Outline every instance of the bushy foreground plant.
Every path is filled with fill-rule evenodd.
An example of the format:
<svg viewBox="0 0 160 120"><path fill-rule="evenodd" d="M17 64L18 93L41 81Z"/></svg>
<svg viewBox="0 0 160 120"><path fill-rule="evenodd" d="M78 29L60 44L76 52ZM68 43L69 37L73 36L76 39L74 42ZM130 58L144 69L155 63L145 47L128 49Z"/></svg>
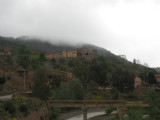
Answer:
<svg viewBox="0 0 160 120"><path fill-rule="evenodd" d="M105 113L108 115L112 113L113 111L117 109L118 108L113 107L109 107L105 109Z"/></svg>
<svg viewBox="0 0 160 120"><path fill-rule="evenodd" d="M14 105L11 101L7 101L3 103L3 107L5 111L7 111L11 114L12 114L13 116L16 111L16 109Z"/></svg>

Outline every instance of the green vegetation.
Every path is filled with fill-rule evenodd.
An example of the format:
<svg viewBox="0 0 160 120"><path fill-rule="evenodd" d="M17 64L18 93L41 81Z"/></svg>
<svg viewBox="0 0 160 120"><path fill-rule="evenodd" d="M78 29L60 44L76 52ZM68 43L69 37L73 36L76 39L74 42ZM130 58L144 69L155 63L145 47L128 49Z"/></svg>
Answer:
<svg viewBox="0 0 160 120"><path fill-rule="evenodd" d="M95 59L91 61L88 61L84 59L80 60L76 60L72 63L74 63L73 68L73 72L76 76L77 77L81 80L83 85L86 90L87 88L87 84L91 83L90 82L90 81L94 81L98 86L101 86L112 85L122 92L127 91L133 91L134 87L134 80L135 74L128 68L123 67L123 63L122 65L118 65L118 64L113 62L102 56L101 56L97 59Z"/></svg>
<svg viewBox="0 0 160 120"><path fill-rule="evenodd" d="M37 100L36 102L31 100L31 99L24 97L14 97L10 100L6 101L0 101L0 120L4 120L15 117L20 116L27 116L29 114L29 110L30 112L35 110L41 107L41 102L40 104Z"/></svg>
<svg viewBox="0 0 160 120"><path fill-rule="evenodd" d="M16 109L12 102L11 101L7 101L5 102L4 102L3 106L2 106L5 111L8 111L11 115L15 115L14 114L16 110Z"/></svg>
<svg viewBox="0 0 160 120"><path fill-rule="evenodd" d="M50 120L53 120L59 116L57 115L61 115L59 114L63 112L62 111L61 108L53 108L51 111Z"/></svg>
<svg viewBox="0 0 160 120"><path fill-rule="evenodd" d="M23 103L23 105L22 103L19 107L19 110L25 114L29 113L28 112L28 109L27 105Z"/></svg>
<svg viewBox="0 0 160 120"><path fill-rule="evenodd" d="M118 100L119 96L119 93L117 89L115 88L114 88L110 90L110 92L112 95L112 100Z"/></svg>
<svg viewBox="0 0 160 120"><path fill-rule="evenodd" d="M47 75L45 69L41 68L36 72L35 71L34 78L34 84L32 90L32 92L34 96L39 98L43 100L47 100L50 94L50 88L49 88Z"/></svg>
<svg viewBox="0 0 160 120"><path fill-rule="evenodd" d="M143 108L130 108L128 112L128 116L123 117L122 120L154 120L148 117L145 117L143 116L148 114L148 110ZM118 115L116 118L112 119L113 120L119 120L119 119Z"/></svg>
<svg viewBox="0 0 160 120"><path fill-rule="evenodd" d="M112 113L115 109L116 110L118 109L114 107L109 107L105 109L105 113L108 115Z"/></svg>
<svg viewBox="0 0 160 120"><path fill-rule="evenodd" d="M147 102L150 106L150 110L149 113L150 117L154 120L158 120L160 117L160 102L159 104L160 97L160 93L157 92L153 90L149 92L148 97L145 101L146 104Z"/></svg>
<svg viewBox="0 0 160 120"><path fill-rule="evenodd" d="M69 82L62 84L61 88L57 89L53 96L53 99L58 100L83 100L84 98L84 89L82 85L80 80L76 79L72 79L74 80L70 80Z"/></svg>
<svg viewBox="0 0 160 120"><path fill-rule="evenodd" d="M44 48L48 53L60 53L64 50L73 50L77 47L62 45L58 46L56 45L52 45L48 42L34 41L23 41L24 37L18 38L19 39L0 37L0 52L7 54L10 56L7 60L11 58L15 60L26 71L31 69L36 71L34 75L34 84L32 88L33 96L39 98L43 100L47 100L52 97L55 100L81 100L85 99L96 100L115 100L122 99L126 98L126 100L143 100L143 102L150 105L150 109L132 108L129 111L127 117L123 118L125 120L141 120L144 114L149 114L151 118L147 118L144 120L159 120L160 116L160 103L159 105L160 96L158 92L154 91L150 91L147 97L142 94L131 94L134 90L134 82L135 76L139 76L142 80L150 84L158 83L155 78L156 71L148 67L140 65L138 60L133 59L133 63L128 61L124 58L115 55L104 49L94 46L87 45L81 48L88 48L88 46L92 48L97 48L99 53L104 56L98 56L96 59L88 60L84 58L73 58L67 59L63 58L47 60L45 54ZM0 116L3 115L3 120L7 116L13 117L18 115L22 115L27 116L30 110L34 109L38 106L32 107L34 106L30 99L23 98L13 98L11 101L3 102L0 101ZM63 73L71 72L75 76L72 80L64 78L65 75L50 74L48 73L54 71L60 71ZM54 108L51 115L51 119L55 119L64 109ZM7 79L5 73L0 74L0 85L3 86ZM106 93L107 90L103 89L99 90L100 87L104 88L107 86L111 86L115 87ZM106 110L107 116L116 108L107 108ZM6 52L10 51L12 55L10 55ZM7 68L3 70L7 73ZM15 41L19 41L16 45ZM67 81L66 83L63 81Z"/></svg>
<svg viewBox="0 0 160 120"><path fill-rule="evenodd" d="M160 116L160 102L159 104L160 97L160 93L153 90L151 90L145 98L143 102L147 104L149 104L150 107L148 108L135 107L129 108L129 110L127 116L123 117L122 120L159 120ZM117 117L112 120L119 120L119 119L118 115ZM112 108L108 108L108 112L109 114L111 110L110 109Z"/></svg>
<svg viewBox="0 0 160 120"><path fill-rule="evenodd" d="M23 45L21 45L18 49L17 58L17 62L22 66L24 67L22 68L27 68L29 65L31 52L29 48L27 46Z"/></svg>
<svg viewBox="0 0 160 120"><path fill-rule="evenodd" d="M53 78L50 80L51 88L52 89L59 88L61 85L62 80L61 76L55 74L51 76Z"/></svg>

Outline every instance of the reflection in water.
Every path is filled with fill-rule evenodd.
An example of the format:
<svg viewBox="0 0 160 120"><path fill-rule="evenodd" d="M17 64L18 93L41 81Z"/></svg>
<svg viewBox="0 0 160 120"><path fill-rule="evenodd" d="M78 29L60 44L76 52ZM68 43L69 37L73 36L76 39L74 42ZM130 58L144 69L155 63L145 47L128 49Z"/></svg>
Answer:
<svg viewBox="0 0 160 120"><path fill-rule="evenodd" d="M87 117L88 119L92 117L102 115L106 113L103 111L99 112L95 112L87 113ZM65 120L83 120L83 115L78 115L78 116L67 119Z"/></svg>

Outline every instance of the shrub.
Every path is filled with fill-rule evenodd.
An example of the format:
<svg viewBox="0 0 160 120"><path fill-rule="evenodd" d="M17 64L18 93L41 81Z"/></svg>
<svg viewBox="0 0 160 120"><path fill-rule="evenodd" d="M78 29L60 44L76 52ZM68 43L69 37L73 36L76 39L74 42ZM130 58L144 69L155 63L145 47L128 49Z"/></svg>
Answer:
<svg viewBox="0 0 160 120"><path fill-rule="evenodd" d="M24 113L28 113L28 108L26 104L22 104L19 106L19 110Z"/></svg>
<svg viewBox="0 0 160 120"><path fill-rule="evenodd" d="M9 112L9 113L13 115L16 111L16 109L12 102L8 101L6 102L4 102L3 105L4 110Z"/></svg>
<svg viewBox="0 0 160 120"><path fill-rule="evenodd" d="M118 100L119 96L118 90L115 88L114 88L110 90L110 92L112 95L112 99L114 100Z"/></svg>
<svg viewBox="0 0 160 120"><path fill-rule="evenodd" d="M50 119L52 120L56 118L57 118L57 116L61 113L61 109L59 108L53 108L52 110Z"/></svg>
<svg viewBox="0 0 160 120"><path fill-rule="evenodd" d="M112 111L117 109L114 107L109 107L105 109L105 112L107 115L111 114Z"/></svg>

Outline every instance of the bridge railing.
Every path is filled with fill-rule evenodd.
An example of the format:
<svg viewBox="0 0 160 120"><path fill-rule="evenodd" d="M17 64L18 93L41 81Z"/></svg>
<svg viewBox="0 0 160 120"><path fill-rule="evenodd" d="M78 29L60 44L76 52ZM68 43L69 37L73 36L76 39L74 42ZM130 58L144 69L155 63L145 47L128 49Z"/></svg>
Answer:
<svg viewBox="0 0 160 120"><path fill-rule="evenodd" d="M124 105L125 103L125 101L121 100L59 100L61 101L57 100L49 100L48 103L48 105L56 107L104 107L113 106L117 106Z"/></svg>

